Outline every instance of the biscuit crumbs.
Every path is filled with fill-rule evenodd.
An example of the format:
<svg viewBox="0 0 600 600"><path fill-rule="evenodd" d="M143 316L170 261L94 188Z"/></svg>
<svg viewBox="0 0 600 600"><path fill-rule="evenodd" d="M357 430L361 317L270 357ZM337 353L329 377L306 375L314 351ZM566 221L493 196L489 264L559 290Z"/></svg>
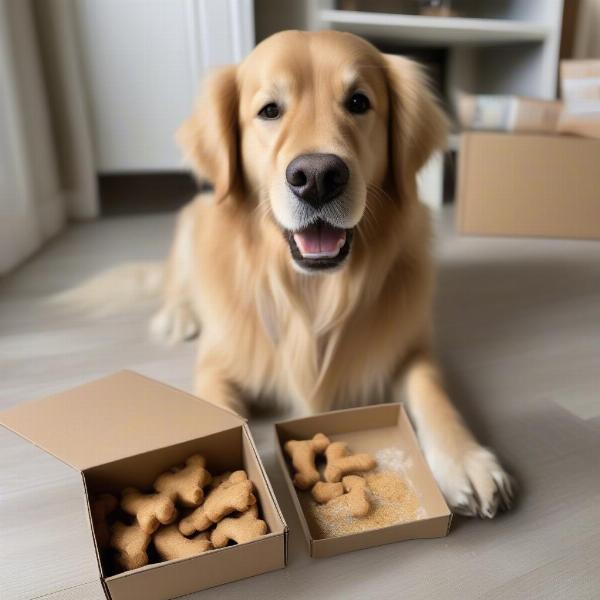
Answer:
<svg viewBox="0 0 600 600"><path fill-rule="evenodd" d="M346 495L334 499L325 504L320 505L313 501L309 505L322 537L334 537L361 532L416 520L422 518L424 514L421 504L413 488L403 475L397 472L387 470L374 472L364 476L370 489L372 508L365 517L356 518L351 515Z"/></svg>

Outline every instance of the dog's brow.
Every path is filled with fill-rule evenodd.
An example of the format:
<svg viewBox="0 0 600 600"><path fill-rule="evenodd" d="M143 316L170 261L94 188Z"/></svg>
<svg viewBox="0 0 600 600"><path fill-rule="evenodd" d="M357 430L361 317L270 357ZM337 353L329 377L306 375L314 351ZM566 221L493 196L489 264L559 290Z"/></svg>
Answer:
<svg viewBox="0 0 600 600"><path fill-rule="evenodd" d="M268 84L265 89L271 94L275 97L285 97L289 95L292 87L292 83L289 78L285 77L276 77L270 82Z"/></svg>
<svg viewBox="0 0 600 600"><path fill-rule="evenodd" d="M286 103L289 99L291 92L292 85L289 79L284 77L279 78L275 78L264 81L261 86L254 94L251 101L258 107L266 102L273 102Z"/></svg>
<svg viewBox="0 0 600 600"><path fill-rule="evenodd" d="M360 79L360 76L357 70L353 68L346 68L342 74L342 82L346 90L356 87Z"/></svg>

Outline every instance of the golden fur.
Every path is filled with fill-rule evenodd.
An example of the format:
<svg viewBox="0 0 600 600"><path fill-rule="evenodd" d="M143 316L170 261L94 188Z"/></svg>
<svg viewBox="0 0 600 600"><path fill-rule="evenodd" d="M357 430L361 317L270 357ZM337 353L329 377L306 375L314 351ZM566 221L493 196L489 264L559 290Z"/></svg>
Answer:
<svg viewBox="0 0 600 600"><path fill-rule="evenodd" d="M163 307L154 324L159 328L200 333L195 388L199 396L244 413L250 403L269 400L319 411L398 398L405 382L407 401L426 456L448 500L458 511L490 517L511 499L511 482L493 454L479 445L450 404L431 354L431 302L433 285L428 214L417 198L416 175L433 151L444 144L447 126L445 117L432 96L417 65L404 58L384 56L362 39L339 32L282 32L261 43L241 65L223 68L208 79L196 110L179 131L180 142L197 172L214 183L215 194L201 195L181 211L168 268ZM335 151L350 167L351 218L357 220L351 254L343 266L335 271L309 275L295 269L280 223L290 215L284 192L286 166L298 153ZM340 103L348 84L368 91L374 108L358 119L344 111ZM279 123L264 123L255 117L262 104L277 95L287 108Z"/></svg>

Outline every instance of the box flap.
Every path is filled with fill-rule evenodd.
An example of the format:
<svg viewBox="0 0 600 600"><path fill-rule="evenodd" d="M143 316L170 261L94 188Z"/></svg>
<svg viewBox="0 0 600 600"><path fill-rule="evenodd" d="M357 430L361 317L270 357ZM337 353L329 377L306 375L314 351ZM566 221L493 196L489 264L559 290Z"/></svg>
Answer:
<svg viewBox="0 0 600 600"><path fill-rule="evenodd" d="M231 412L196 397L130 371L124 371L56 395L16 406L0 414L0 423L77 469L82 470L105 463L219 432L243 424L245 420Z"/></svg>

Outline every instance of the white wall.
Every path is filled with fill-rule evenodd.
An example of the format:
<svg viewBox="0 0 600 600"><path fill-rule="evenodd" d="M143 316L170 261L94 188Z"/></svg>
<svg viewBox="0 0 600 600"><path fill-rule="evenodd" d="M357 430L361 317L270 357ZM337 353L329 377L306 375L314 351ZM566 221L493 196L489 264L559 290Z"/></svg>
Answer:
<svg viewBox="0 0 600 600"><path fill-rule="evenodd" d="M252 0L78 0L75 4L75 21L81 49L84 80L88 98L98 173L173 170L182 169L181 154L174 142L174 132L191 110L199 82L206 70L214 66L240 61L254 44Z"/></svg>
<svg viewBox="0 0 600 600"><path fill-rule="evenodd" d="M42 80L31 5L27 2L13 2L9 0L0 0L0 274L7 272L32 253L47 239L56 233L63 225L66 215L56 164L45 91Z"/></svg>

